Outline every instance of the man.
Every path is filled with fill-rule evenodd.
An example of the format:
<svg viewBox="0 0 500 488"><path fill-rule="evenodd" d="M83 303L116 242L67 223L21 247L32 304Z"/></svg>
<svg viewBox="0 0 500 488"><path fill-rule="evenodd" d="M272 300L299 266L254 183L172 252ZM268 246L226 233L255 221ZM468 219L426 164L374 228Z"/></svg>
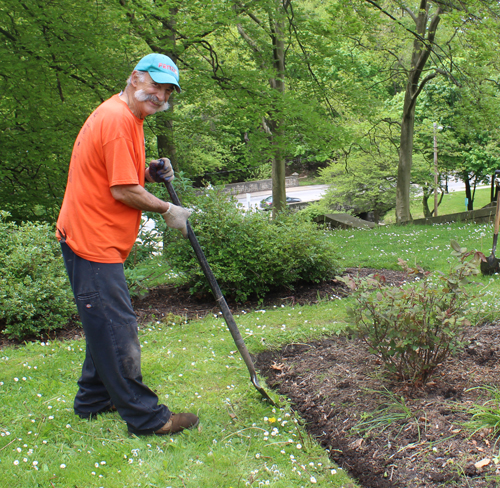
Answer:
<svg viewBox="0 0 500 488"><path fill-rule="evenodd" d="M173 414L142 381L141 366L141 354L136 321L123 271L123 265L137 237L142 211L160 212L169 227L180 230L186 238L186 226L190 211L158 199L144 189L145 179L151 182L173 179L173 171L169 160L165 158L152 162L146 170L143 125L144 117L168 108L168 100L174 90L180 92L178 68L169 57L159 54L150 54L139 61L129 78L125 90L101 104L88 118L77 137L72 153L66 190L57 225L57 236L61 244L63 256L86 337L86 355L78 385L79 389L74 402L74 412L82 418L89 418L116 409L127 424L129 432L136 435L171 434L197 426L199 417L190 413Z"/></svg>

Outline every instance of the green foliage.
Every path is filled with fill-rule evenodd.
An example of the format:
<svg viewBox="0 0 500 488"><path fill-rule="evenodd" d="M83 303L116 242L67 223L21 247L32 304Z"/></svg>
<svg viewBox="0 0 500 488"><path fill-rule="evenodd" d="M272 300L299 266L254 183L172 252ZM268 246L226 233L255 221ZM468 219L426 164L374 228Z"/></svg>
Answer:
<svg viewBox="0 0 500 488"><path fill-rule="evenodd" d="M299 211L300 215L305 219L312 221L317 217L322 216L326 214L331 213L331 209L328 205L324 198L318 201L313 202L308 205L303 209Z"/></svg>
<svg viewBox="0 0 500 488"><path fill-rule="evenodd" d="M382 130L378 130L376 134L372 134L363 141L360 141L358 147L349 154L342 162L336 161L320 171L321 181L330 185L324 196L325 202L331 209L341 209L356 215L368 212L373 212L375 221L378 222L390 209L394 208L396 200L396 184L395 169L397 165L397 155L385 138L380 136Z"/></svg>
<svg viewBox="0 0 500 488"><path fill-rule="evenodd" d="M22 3L10 0L1 0L0 5L0 63L2 70L0 79L0 208L9 211L14 221L37 220L52 222L56 219L64 191L72 146L79 130L90 113L103 101L123 87L130 68L125 50L135 58L136 45L126 49L119 45L125 35L120 22L111 6L71 0L37 1Z"/></svg>
<svg viewBox="0 0 500 488"><path fill-rule="evenodd" d="M149 259L142 260L136 267L126 268L124 270L125 276L129 290L130 295L132 296L145 297L149 292L149 290L159 284L164 284L171 281L169 278L171 274L170 269L166 264L161 257L150 256Z"/></svg>
<svg viewBox="0 0 500 488"><path fill-rule="evenodd" d="M474 404L468 411L472 419L465 424L468 428L472 429L474 433L480 430L485 429L491 430L492 434L497 438L500 433L500 391L497 386L487 385L488 386L474 388L476 389L484 391L490 395L490 399L481 405L479 404Z"/></svg>
<svg viewBox="0 0 500 488"><path fill-rule="evenodd" d="M422 92L421 103L417 109L415 148L426 161L413 181L420 184L433 181L434 175L434 157L433 138L435 134L438 154L438 170L442 188L445 175L457 174L463 181L469 181L471 187L483 183L487 183L491 174L499 167L498 125L495 120L499 107L499 99L494 88L487 83L473 90L470 86L459 88L448 80L438 79L429 84ZM472 202L475 196L473 192L469 197L471 209L480 207ZM434 131L434 122L440 128ZM461 61L465 68L467 63ZM481 76L487 76L484 72Z"/></svg>
<svg viewBox="0 0 500 488"><path fill-rule="evenodd" d="M8 336L21 339L29 335L38 335L64 326L76 311L71 290L69 285L58 245L52 227L47 224L26 223L19 226L4 221L9 215L5 212L0 212L0 240L2 244L0 251L0 267L2 271L0 278L0 324Z"/></svg>
<svg viewBox="0 0 500 488"><path fill-rule="evenodd" d="M395 178L401 113L413 37L404 27L412 28L412 17L390 9L399 22L381 14L365 1L283 4L256 1L244 8L214 1L208 10L202 1L158 5L154 2L79 2L71 0L21 2L0 0L0 65L4 68L0 77L0 208L10 211L13 220L55 220L62 200L72 145L86 118L97 105L121 89L139 57L155 49L174 56L180 68L183 91L172 99L173 110L148 118L145 124L147 158L158 156L159 140L168 139L172 158L187 173L213 183L259 178L268 175L269 162L276 157L301 170L316 170L330 161L346 161L359 190L346 198L369 197L368 185L375 180L385 203L395 199L388 178ZM460 169L462 176L480 181L498 161L496 114L498 110L498 48L491 29L497 28L495 15L479 15L475 1L474 15L469 16L467 30L455 26L464 19L448 11L440 23L438 43L448 41L456 70L472 79L472 84L430 80L419 97L415 129L416 137L412 182L432 184L432 139L427 119L447 127L440 135L440 171ZM278 73L274 64L276 34L261 27L269 22L273 25L283 22L284 71ZM270 82L283 76L286 91L277 93ZM351 185L348 175L340 175L339 188ZM371 194L367 210L375 208Z"/></svg>
<svg viewBox="0 0 500 488"><path fill-rule="evenodd" d="M261 297L274 286L291 286L299 280L318 282L334 275L338 271L335 254L326 237L315 225L296 214L284 214L270 222L269 213L257 211L243 212L235 206L234 201L219 190L208 190L196 200L195 211L189 219L209 264L223 292L243 301L252 294ZM165 257L177 272L184 272L194 291L208 292L210 289L188 241L179 237L178 232L169 232L165 249Z"/></svg>
<svg viewBox="0 0 500 488"><path fill-rule="evenodd" d="M420 268L410 268L403 260L399 261L409 278L415 279L409 285L397 287L386 285L384 276L380 274L371 275L365 279L347 277L340 279L352 290L356 305L348 308L348 314L354 325L354 334L368 344L371 353L375 354L384 362L385 366L401 380L408 380L414 383L426 381L440 363L459 349L463 329L470 324L465 315L471 298L465 291L464 286L468 281L468 277L479 273L478 266L481 254L477 252L467 252L465 248L461 248L456 241L452 241L453 255L460 257L460 263L452 268L447 274L439 272L425 272Z"/></svg>
<svg viewBox="0 0 500 488"><path fill-rule="evenodd" d="M159 248L159 244L161 241L161 237L155 229L151 227L151 221L148 219L143 221L138 233L138 237L127 259L124 264L125 269L134 269L141 263L152 258Z"/></svg>

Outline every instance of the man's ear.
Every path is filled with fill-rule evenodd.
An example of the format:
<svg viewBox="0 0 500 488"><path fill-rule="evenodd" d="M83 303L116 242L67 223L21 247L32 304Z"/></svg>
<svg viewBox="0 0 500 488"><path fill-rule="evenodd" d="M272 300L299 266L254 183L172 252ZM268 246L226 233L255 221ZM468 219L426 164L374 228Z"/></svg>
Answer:
<svg viewBox="0 0 500 488"><path fill-rule="evenodd" d="M137 86L138 82L140 82L142 77L140 72L136 70L134 70L131 75L131 84L135 89Z"/></svg>

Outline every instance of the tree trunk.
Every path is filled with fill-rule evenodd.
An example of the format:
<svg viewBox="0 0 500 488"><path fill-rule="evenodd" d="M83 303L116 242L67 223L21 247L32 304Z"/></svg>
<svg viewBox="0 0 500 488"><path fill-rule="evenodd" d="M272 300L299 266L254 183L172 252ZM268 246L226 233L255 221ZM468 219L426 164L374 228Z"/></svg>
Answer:
<svg viewBox="0 0 500 488"><path fill-rule="evenodd" d="M428 81L436 76L439 71L437 69L420 80L422 74L430 54L442 11L439 6L428 26L429 1L421 0L418 15L414 14L407 9L416 24L416 31L421 39L426 39L426 44L418 38L414 39L411 64L406 87L401 126L401 130L396 197L396 221L399 223L411 220L410 205L410 189L414 130L414 118L417 99L424 86Z"/></svg>
<svg viewBox="0 0 500 488"><path fill-rule="evenodd" d="M432 212L429 208L428 201L429 198L431 193L428 186L426 184L423 188L422 205L423 213L425 218L428 218L432 216Z"/></svg>
<svg viewBox="0 0 500 488"><path fill-rule="evenodd" d="M272 163L272 184L273 206L273 218L275 218L277 214L286 208L286 189L285 160L282 155L282 152L277 143L273 141L274 146L275 144L274 155ZM278 129L274 136L277 136L280 140L281 138L282 131Z"/></svg>
<svg viewBox="0 0 500 488"><path fill-rule="evenodd" d="M281 146L283 143L284 127L282 116L281 104L285 90L285 54L283 33L284 31L284 23L281 19L281 11L278 4L276 10L278 17L277 21L271 21L273 49L273 65L276 77L270 80L271 87L278 92L276 104L271 116L273 129L272 143L273 147L272 176L273 218L280 212L286 209L285 166L285 160Z"/></svg>
<svg viewBox="0 0 500 488"><path fill-rule="evenodd" d="M157 145L159 157L165 157L169 158L173 167L174 171L179 171L179 166L176 152L176 148L174 136L174 130L173 123L170 117L163 116L157 117L157 127L158 131L157 140ZM174 108L174 102L171 98L169 102L170 106L169 112L173 112Z"/></svg>
<svg viewBox="0 0 500 488"><path fill-rule="evenodd" d="M464 177L465 189L465 194L467 201L467 210L473 210L473 204L471 190L470 182L467 176L465 179Z"/></svg>
<svg viewBox="0 0 500 488"><path fill-rule="evenodd" d="M268 135L271 147L272 167L272 189L273 205L272 214L273 218L286 208L285 171L285 159L282 147L284 136L283 96L285 91L285 57L284 30L288 1L280 0L273 0L272 10L268 11L269 33L272 44L272 70L273 76L269 80L271 89L272 107L262 121L263 128ZM266 71L271 71L266 55L256 40L250 37L241 24L237 24L237 28L240 35L254 53L259 61L259 69ZM251 15L252 20L262 27L263 23L255 15Z"/></svg>
<svg viewBox="0 0 500 488"><path fill-rule="evenodd" d="M174 136L174 128L172 119L175 105L175 94L169 101L170 108L167 114L163 114L157 117L157 129L158 127L157 143L158 153L159 157L165 157L169 158L175 171L179 171L179 166L176 152L176 148ZM168 56L177 64L178 57L175 51L176 40L175 33L177 8L172 8L169 12L170 14L168 20L162 21L167 34L164 39L166 40L165 44L171 48L162 53Z"/></svg>
<svg viewBox="0 0 500 488"><path fill-rule="evenodd" d="M412 219L410 211L410 190L411 176L412 158L414 134L414 126L415 104L411 104L412 96L412 88L409 84L406 91L401 128L397 182L396 197L396 216L397 222L404 222Z"/></svg>

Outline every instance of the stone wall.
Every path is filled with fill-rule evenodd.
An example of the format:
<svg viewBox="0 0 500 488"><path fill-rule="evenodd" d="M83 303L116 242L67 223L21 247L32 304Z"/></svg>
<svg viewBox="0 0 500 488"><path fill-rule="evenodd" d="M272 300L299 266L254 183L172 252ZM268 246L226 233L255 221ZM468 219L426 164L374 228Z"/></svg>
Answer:
<svg viewBox="0 0 500 488"><path fill-rule="evenodd" d="M457 222L464 222L473 221L478 223L485 222L489 222L494 220L496 207L493 205L476 210L461 212L452 214L448 214L435 217L416 219L412 221L404 222L403 225L406 224L429 225L438 223Z"/></svg>
<svg viewBox="0 0 500 488"><path fill-rule="evenodd" d="M225 185L224 191L228 192L232 195L244 194L262 191L272 190L272 179L265 179L267 180L262 180L247 182L229 184ZM285 186L286 188L299 186L298 178L298 174L294 173L293 175L285 178Z"/></svg>

